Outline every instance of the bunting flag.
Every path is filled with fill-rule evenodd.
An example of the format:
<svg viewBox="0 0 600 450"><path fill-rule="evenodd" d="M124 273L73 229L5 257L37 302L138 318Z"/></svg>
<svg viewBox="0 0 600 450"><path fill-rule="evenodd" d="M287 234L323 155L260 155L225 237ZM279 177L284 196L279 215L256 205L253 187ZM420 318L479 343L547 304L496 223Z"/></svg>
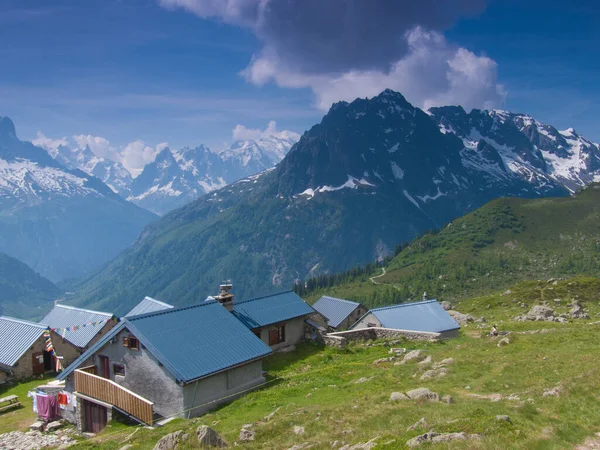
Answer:
<svg viewBox="0 0 600 450"><path fill-rule="evenodd" d="M60 334L64 331L75 331L88 326L94 326L108 322L112 320L117 321L115 317L100 321L98 321L90 322L82 324L74 325L67 327L61 327L51 328L51 330Z"/></svg>
<svg viewBox="0 0 600 450"><path fill-rule="evenodd" d="M43 335L45 342L46 351L53 355L53 356L57 356L56 355L52 342L50 333L47 329L43 331Z"/></svg>

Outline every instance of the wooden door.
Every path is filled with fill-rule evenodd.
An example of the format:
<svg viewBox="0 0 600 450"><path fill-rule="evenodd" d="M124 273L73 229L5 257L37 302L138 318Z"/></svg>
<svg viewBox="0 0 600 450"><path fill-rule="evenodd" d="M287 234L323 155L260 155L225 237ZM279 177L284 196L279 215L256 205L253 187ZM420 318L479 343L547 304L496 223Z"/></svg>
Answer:
<svg viewBox="0 0 600 450"><path fill-rule="evenodd" d="M274 345L278 343L279 341L279 330L276 328L274 329L269 330L269 345Z"/></svg>
<svg viewBox="0 0 600 450"><path fill-rule="evenodd" d="M36 352L32 354L32 361L33 375L40 375L44 373L45 369L44 360L44 356L43 352Z"/></svg>
<svg viewBox="0 0 600 450"><path fill-rule="evenodd" d="M98 375L104 378L109 379L110 379L110 366L109 359L108 357L103 355L99 355L99 371Z"/></svg>
<svg viewBox="0 0 600 450"><path fill-rule="evenodd" d="M85 427L84 426L86 432L97 433L101 431L106 426L107 422L107 408L103 406L84 400L84 411L85 417L84 421Z"/></svg>

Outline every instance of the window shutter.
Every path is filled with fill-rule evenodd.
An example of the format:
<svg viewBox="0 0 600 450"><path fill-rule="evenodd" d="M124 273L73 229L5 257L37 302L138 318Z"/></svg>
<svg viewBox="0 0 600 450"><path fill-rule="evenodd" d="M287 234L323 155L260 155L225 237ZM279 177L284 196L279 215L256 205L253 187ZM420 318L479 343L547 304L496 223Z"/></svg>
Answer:
<svg viewBox="0 0 600 450"><path fill-rule="evenodd" d="M123 340L123 344L121 344L125 347L129 347L129 339L128 337L124 337Z"/></svg>

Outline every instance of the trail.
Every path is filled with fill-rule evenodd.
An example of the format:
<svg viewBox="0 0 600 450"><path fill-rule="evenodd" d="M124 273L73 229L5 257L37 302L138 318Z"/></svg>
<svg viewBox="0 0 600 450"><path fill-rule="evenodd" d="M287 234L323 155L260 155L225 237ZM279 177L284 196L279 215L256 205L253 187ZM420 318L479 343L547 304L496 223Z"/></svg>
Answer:
<svg viewBox="0 0 600 450"><path fill-rule="evenodd" d="M400 289L393 284L387 283L383 283L375 281L375 279L380 278L386 275L386 271L385 267L382 267L382 272L381 274L376 276L370 277L370 280L373 284L378 285L385 285L390 286L397 290L399 290Z"/></svg>

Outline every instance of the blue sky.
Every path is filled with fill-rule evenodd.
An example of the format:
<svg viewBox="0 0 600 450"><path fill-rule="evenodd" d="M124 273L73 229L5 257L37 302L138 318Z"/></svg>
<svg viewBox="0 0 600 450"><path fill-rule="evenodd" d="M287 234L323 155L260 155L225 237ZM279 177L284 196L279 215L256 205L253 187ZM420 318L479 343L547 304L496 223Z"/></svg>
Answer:
<svg viewBox="0 0 600 450"><path fill-rule="evenodd" d="M598 112L600 104L599 5L591 1L456 0L446 4L457 7L431 13L430 0L395 2L381 0L380 8L340 10L342 0L333 0L325 7L315 0L294 4L294 0L269 0L272 7L266 20L258 21L255 0L1 0L0 11L0 114L12 117L22 138L33 139L39 131L52 138L77 135L102 136L118 149L137 139L152 147L166 141L174 147L204 143L217 148L231 139L235 125L263 129L274 119L278 128L302 132L319 120L332 101L372 95L384 87L400 88L409 100L420 106L450 102L472 107L492 106L528 113L561 129L572 126L585 136L600 142ZM453 72L444 67L449 59L455 62ZM458 77L457 85L448 86L448 78Z"/></svg>

